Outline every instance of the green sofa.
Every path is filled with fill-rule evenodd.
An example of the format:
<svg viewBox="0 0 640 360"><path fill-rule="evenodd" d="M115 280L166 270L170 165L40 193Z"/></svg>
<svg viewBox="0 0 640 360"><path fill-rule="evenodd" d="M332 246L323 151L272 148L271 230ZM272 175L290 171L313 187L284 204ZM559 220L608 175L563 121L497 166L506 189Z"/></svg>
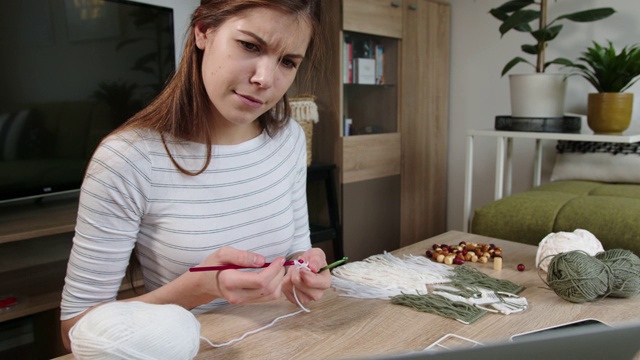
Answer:
<svg viewBox="0 0 640 360"><path fill-rule="evenodd" d="M628 249L640 256L640 184L618 183L611 183L596 181L572 180L557 180L511 196L498 200L476 209L472 219L471 232L477 234L529 244L536 245L549 233L562 231L571 232L578 228L587 230L594 234L605 249L618 248Z"/></svg>

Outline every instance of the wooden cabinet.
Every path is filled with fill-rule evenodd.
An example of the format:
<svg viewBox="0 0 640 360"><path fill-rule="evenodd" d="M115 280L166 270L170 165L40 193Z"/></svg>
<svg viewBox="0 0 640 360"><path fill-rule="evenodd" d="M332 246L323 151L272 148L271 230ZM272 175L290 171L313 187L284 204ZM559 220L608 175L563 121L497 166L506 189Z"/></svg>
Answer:
<svg viewBox="0 0 640 360"><path fill-rule="evenodd" d="M401 199L401 247L446 232L447 157L448 137L449 52L450 26L450 8L448 4L425 0L406 0L404 11L404 20L402 65L403 69L401 99L402 114L400 131L402 135Z"/></svg>
<svg viewBox="0 0 640 360"><path fill-rule="evenodd" d="M407 0L345 0L343 3L343 24L342 29L345 31L350 31L367 34L385 36L395 38L401 38L403 31L403 3Z"/></svg>
<svg viewBox="0 0 640 360"><path fill-rule="evenodd" d="M295 91L315 93L320 112L320 122L314 126L313 159L337 164L340 182L341 212L345 255L355 260L387 250L392 250L445 231L446 197L446 161L448 112L449 6L428 0L344 0L323 2L327 14L324 26L329 44L329 59L321 72L312 73L313 85L300 83ZM371 84L348 80L347 43L355 39L369 41L368 51L380 44L384 51L384 82ZM347 137L345 119L351 119L352 125Z"/></svg>
<svg viewBox="0 0 640 360"><path fill-rule="evenodd" d="M0 206L0 299L15 298L18 303L0 310L0 358L53 358L67 353L61 342L59 315L60 300L75 226L78 204L77 196L64 196ZM127 277L122 283L119 299L133 296L130 282ZM135 286L142 286L141 279L136 281ZM12 342L15 337L21 342Z"/></svg>

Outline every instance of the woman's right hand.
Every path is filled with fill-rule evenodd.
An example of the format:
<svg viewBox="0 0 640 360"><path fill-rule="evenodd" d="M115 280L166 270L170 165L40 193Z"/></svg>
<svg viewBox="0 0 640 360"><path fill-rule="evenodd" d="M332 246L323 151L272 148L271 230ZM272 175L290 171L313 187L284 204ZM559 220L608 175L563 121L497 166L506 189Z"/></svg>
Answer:
<svg viewBox="0 0 640 360"><path fill-rule="evenodd" d="M270 301L279 299L281 295L281 289L285 271L284 265L285 257L278 257L267 267L259 271L226 270L190 273L199 277L200 290L206 290L212 296L206 303L217 298L223 298L232 304L246 304ZM235 249L231 247L224 247L209 255L199 266L227 265L231 264L259 268L265 264L265 258L261 255L252 252Z"/></svg>

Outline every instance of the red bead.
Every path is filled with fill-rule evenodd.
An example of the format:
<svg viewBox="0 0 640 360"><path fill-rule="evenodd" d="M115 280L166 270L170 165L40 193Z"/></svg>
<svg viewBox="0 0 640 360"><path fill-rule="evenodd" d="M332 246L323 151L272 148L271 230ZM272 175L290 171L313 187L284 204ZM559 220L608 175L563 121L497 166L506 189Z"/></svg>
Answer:
<svg viewBox="0 0 640 360"><path fill-rule="evenodd" d="M517 270L522 272L523 271L525 270L525 265L523 264L518 264L517 266Z"/></svg>

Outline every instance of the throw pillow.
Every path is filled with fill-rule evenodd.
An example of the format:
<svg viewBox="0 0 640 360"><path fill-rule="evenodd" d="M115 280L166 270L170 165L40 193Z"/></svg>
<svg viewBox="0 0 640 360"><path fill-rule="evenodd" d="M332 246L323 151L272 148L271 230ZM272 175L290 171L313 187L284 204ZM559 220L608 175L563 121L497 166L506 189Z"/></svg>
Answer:
<svg viewBox="0 0 640 360"><path fill-rule="evenodd" d="M550 181L565 180L585 180L615 183L640 183L640 143L622 144L616 143L567 141L558 141L556 159Z"/></svg>

